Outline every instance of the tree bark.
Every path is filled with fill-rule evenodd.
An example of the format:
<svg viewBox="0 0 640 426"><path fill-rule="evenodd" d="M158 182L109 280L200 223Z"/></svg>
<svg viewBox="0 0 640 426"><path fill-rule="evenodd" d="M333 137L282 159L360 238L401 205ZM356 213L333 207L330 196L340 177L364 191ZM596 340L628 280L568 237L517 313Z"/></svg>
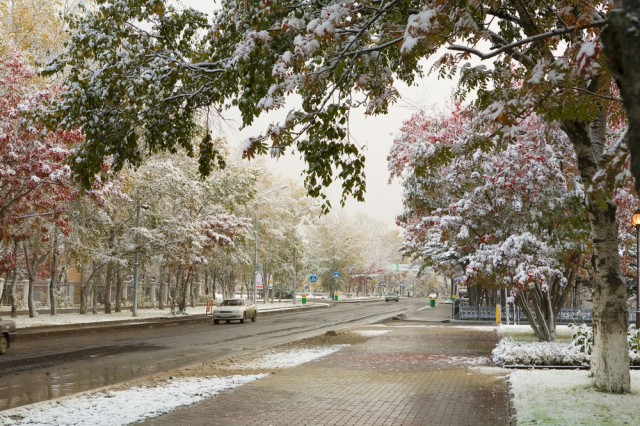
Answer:
<svg viewBox="0 0 640 426"><path fill-rule="evenodd" d="M163 268L161 264L158 269L157 287L158 289L158 309L163 310L165 305L165 300L166 296L164 279L163 272Z"/></svg>
<svg viewBox="0 0 640 426"><path fill-rule="evenodd" d="M52 254L51 277L49 285L50 311L50 315L56 315L56 303L55 290L57 271L58 249L57 247L58 243L58 234L55 230L54 236Z"/></svg>
<svg viewBox="0 0 640 426"><path fill-rule="evenodd" d="M93 314L97 314L98 302L98 292L100 281L101 273L99 273L95 275L94 279L93 284L90 289L92 298L92 312Z"/></svg>
<svg viewBox="0 0 640 426"><path fill-rule="evenodd" d="M118 266L116 269L116 291L115 308L115 312L121 312L122 306L122 301L123 283L121 277L121 268Z"/></svg>
<svg viewBox="0 0 640 426"><path fill-rule="evenodd" d="M601 156L594 152L594 145L591 140L592 135L586 123L568 121L561 125L568 136L576 152L578 165L584 187L590 189L585 191L586 197L585 201L593 242L593 256L592 260L594 272L593 292L593 325L594 341L591 359L591 372L597 388L603 391L613 393L630 393L630 380L628 346L627 342L628 312L626 304L626 286L622 277L618 252L618 226L616 220L616 205L606 188L593 188L593 179L598 171L597 159Z"/></svg>
<svg viewBox="0 0 640 426"><path fill-rule="evenodd" d="M604 46L604 52L608 60L608 67L615 79L619 88L627 114L628 122L628 128L626 142L630 152L630 170L635 179L636 192L640 195L640 32L637 28L640 21L640 0L619 0L614 3L614 7L608 15L608 25L601 35Z"/></svg>
<svg viewBox="0 0 640 426"><path fill-rule="evenodd" d="M26 242L23 242L23 249L28 280L28 295L27 299L28 305L29 317L32 318L38 315L35 308L34 299L34 287L38 268L40 264L46 257L48 253L43 254L39 256L32 252L30 259L29 254L29 250Z"/></svg>
<svg viewBox="0 0 640 426"><path fill-rule="evenodd" d="M18 250L18 242L14 240L14 253L16 261L16 265L14 266L9 291L9 300L11 307L11 312L10 316L13 318L17 318L17 307L16 292L17 276L18 270L17 266Z"/></svg>
<svg viewBox="0 0 640 426"><path fill-rule="evenodd" d="M104 310L105 314L112 314L111 310L112 304L111 302L112 294L111 288L113 279L113 273L114 265L110 262L107 266L105 282L104 301Z"/></svg>

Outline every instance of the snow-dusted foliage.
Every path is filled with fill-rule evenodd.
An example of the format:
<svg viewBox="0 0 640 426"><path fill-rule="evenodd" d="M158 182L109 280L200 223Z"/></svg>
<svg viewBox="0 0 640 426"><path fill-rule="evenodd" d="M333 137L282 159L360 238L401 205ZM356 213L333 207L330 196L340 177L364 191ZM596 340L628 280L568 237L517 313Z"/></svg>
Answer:
<svg viewBox="0 0 640 426"><path fill-rule="evenodd" d="M33 298L33 285L43 263L52 252L57 253L59 249L58 235L69 233L69 218L66 211L69 202L77 197L78 193L70 178L70 168L64 163L74 146L82 141L78 130L64 131L57 128L47 129L40 118L39 112L49 107L56 94L55 89L39 90L34 70L24 64L22 57L13 51L0 56L0 273L4 274L17 268L24 270L29 280L28 304L31 317L36 315ZM15 313L15 279L9 295L13 315Z"/></svg>
<svg viewBox="0 0 640 426"><path fill-rule="evenodd" d="M500 366L510 365L539 366L588 366L590 360L588 354L572 349L566 344L554 342L516 342L511 339L502 339L492 352L493 363Z"/></svg>
<svg viewBox="0 0 640 426"><path fill-rule="evenodd" d="M222 108L229 103L240 108L245 126L262 112L283 106L282 97L296 92L302 99L301 106L289 112L283 122L271 124L262 134L246 141L246 157L269 152L278 156L294 147L308 164L305 187L311 195L322 195L336 174L342 182L343 195L362 199L365 187L364 158L358 146L349 139L349 115L352 108L361 107L369 114L385 113L397 97L396 80L412 84L423 72L424 59L431 59L435 70L442 78L460 74L459 100L473 92L478 113L496 124L495 133L508 139L520 135L523 120L535 114L547 121L558 123L576 154L593 245L594 321L600 322L595 334L594 374L598 387L618 392L628 392L630 380L624 359L622 332L626 327L626 291L620 268L615 204L613 198L611 159L605 152L606 128L612 115L622 116L606 62L601 59L601 30L607 23L608 1L581 1L525 2L521 1L405 2L392 0L264 1L223 0L211 19L192 10L176 11L166 0L100 0L97 10L71 21L72 37L67 54L48 71L69 70L68 84L58 114L67 126L83 127L87 141L75 154L75 168L86 186L100 172L104 156L111 156L116 170L128 162L138 164L145 151L171 150L180 145L188 152L200 110ZM205 167L219 158L217 152L202 148Z"/></svg>
<svg viewBox="0 0 640 426"><path fill-rule="evenodd" d="M507 288L527 314L539 338L553 341L555 334L553 320L576 273L586 251L588 234L584 221L581 186L576 177L575 160L571 157L566 140L558 129L533 118L524 121L509 144L494 142L489 136L494 126L474 117L474 113L458 104L452 113L437 119L418 114L405 122L389 156L389 167L393 176L402 176L406 209L399 222L406 230L405 254L442 269L454 265L462 266L468 284L490 288Z"/></svg>
<svg viewBox="0 0 640 426"><path fill-rule="evenodd" d="M493 363L500 366L518 365L527 366L573 366L582 367L589 366L592 352L593 340L593 328L585 324L571 324L572 337L569 344L553 342L517 342L510 338L503 338L492 352ZM628 330L627 335L629 356L631 365L640 365L640 332L632 326Z"/></svg>

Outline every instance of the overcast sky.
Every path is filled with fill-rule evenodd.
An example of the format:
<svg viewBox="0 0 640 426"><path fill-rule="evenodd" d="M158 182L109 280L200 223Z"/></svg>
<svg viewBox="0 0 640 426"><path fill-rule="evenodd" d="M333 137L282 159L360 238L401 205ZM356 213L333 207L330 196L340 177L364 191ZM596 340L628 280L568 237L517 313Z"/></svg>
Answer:
<svg viewBox="0 0 640 426"><path fill-rule="evenodd" d="M450 80L438 80L434 75L418 81L418 85L414 87L398 86L402 98L389 112L387 116L365 117L360 111L352 112L351 135L363 150L366 158L367 193L365 203L360 203L350 200L345 208L347 213L364 212L373 217L379 218L391 227L395 225L395 217L402 211L402 190L399 181L388 183L389 176L386 159L394 138L398 133L401 124L420 108L429 111L435 109L444 111L450 102L454 85ZM228 128L227 137L232 146L241 146L247 137L257 135L271 123L286 115L287 111L281 110L272 115L260 117L251 127L241 131ZM290 155L278 160L270 159L266 162L276 172L302 183L303 164L298 155ZM193 7L207 13L215 6L213 0L175 0L183 5ZM334 209L339 209L340 190L338 186L330 190L330 200ZM239 117L232 117L239 121Z"/></svg>

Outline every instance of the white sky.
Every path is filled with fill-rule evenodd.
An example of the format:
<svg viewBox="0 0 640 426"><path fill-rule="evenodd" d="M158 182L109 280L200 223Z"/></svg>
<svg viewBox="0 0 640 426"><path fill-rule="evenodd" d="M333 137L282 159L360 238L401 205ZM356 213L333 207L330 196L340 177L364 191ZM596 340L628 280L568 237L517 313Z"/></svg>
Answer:
<svg viewBox="0 0 640 426"><path fill-rule="evenodd" d="M443 110L450 101L454 83L448 80L438 80L435 76L419 80L417 86L409 88L404 85L397 86L402 98L389 112L387 116L366 117L360 112L352 113L351 132L352 136L359 145L365 147L364 151L366 158L367 191L364 204L350 200L345 207L346 214L362 212L384 221L390 227L395 226L395 217L402 211L402 189L397 179L390 185L386 158L393 141L403 121L409 118L419 107L429 110L435 107ZM303 165L298 155L289 155L279 160L271 159L266 163L276 172L303 184L302 176ZM287 111L281 110L269 117L260 117L252 127L241 131L229 131L227 135L231 145L241 147L246 137L257 135L279 116L285 117ZM213 9L213 0L175 0L182 4L206 12ZM335 210L340 210L340 187L332 187L329 193L331 204Z"/></svg>

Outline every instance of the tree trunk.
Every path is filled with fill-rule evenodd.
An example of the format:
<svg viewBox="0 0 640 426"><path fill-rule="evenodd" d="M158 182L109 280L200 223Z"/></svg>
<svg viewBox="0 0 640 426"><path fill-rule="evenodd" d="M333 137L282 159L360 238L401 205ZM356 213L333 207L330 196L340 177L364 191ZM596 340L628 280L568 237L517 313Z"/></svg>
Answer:
<svg viewBox="0 0 640 426"><path fill-rule="evenodd" d="M85 290L84 286L80 286L79 297L80 302L79 307L79 313L82 314L86 314L87 310L87 306Z"/></svg>
<svg viewBox="0 0 640 426"><path fill-rule="evenodd" d="M630 170L635 179L636 192L640 195L640 32L635 30L640 19L640 3L636 0L619 0L614 3L614 7L607 16L608 24L602 35L605 53L608 59L608 67L617 82L627 114L628 126L626 142L630 152Z"/></svg>
<svg viewBox="0 0 640 426"><path fill-rule="evenodd" d="M626 286L621 275L618 253L617 236L618 229L615 218L616 206L612 201L604 208L592 205L589 209L589 216L593 217L592 223L601 225L592 229L594 240L594 247L593 264L595 273L593 298L594 306L592 319L594 339L591 360L591 371L595 380L596 387L606 392L621 393L630 393L630 382L628 345L627 340L628 318L628 312L626 304Z"/></svg>
<svg viewBox="0 0 640 426"><path fill-rule="evenodd" d="M28 280L28 294L27 301L28 305L29 317L32 318L38 315L35 309L34 299L34 287L38 268L41 262L46 258L47 254L45 254L38 256L33 252L30 259L29 254L29 250L26 242L23 242L23 249Z"/></svg>
<svg viewBox="0 0 640 426"><path fill-rule="evenodd" d="M123 283L121 277L121 268L118 266L116 269L116 291L115 308L115 312L121 312L122 306L122 301Z"/></svg>
<svg viewBox="0 0 640 426"><path fill-rule="evenodd" d="M629 359L627 339L628 313L626 303L626 286L622 278L618 248L618 228L616 220L616 205L607 189L594 184L593 180L599 170L597 166L602 153L595 152L596 145L591 139L594 134L586 123L574 122L565 122L561 125L574 147L583 184L587 188L585 201L593 242L593 254L592 261L594 273L593 292L593 321L594 343L591 358L591 372L597 388L603 391L613 393L630 393Z"/></svg>
<svg viewBox="0 0 640 426"><path fill-rule="evenodd" d="M104 310L105 314L112 314L111 310L112 304L111 305L112 292L111 288L112 286L114 265L110 262L107 266L105 282L104 301Z"/></svg>
<svg viewBox="0 0 640 426"><path fill-rule="evenodd" d="M50 315L56 315L56 303L55 290L57 271L58 249L58 235L57 231L54 231L54 237L53 242L52 255L51 276L49 286L50 311Z"/></svg>
<svg viewBox="0 0 640 426"><path fill-rule="evenodd" d="M11 312L10 316L13 318L17 318L17 307L16 292L17 276L18 270L17 266L18 250L18 243L14 241L14 252L16 260L16 265L14 266L12 275L11 282L9 289L9 300L11 307Z"/></svg>
<svg viewBox="0 0 640 426"><path fill-rule="evenodd" d="M92 304L92 312L93 314L97 314L98 301L98 292L100 281L101 273L99 273L95 275L95 276L93 284L91 288Z"/></svg>
<svg viewBox="0 0 640 426"><path fill-rule="evenodd" d="M197 292L197 286L199 279L197 271L197 268L194 268L194 271L190 280L189 285L190 307L194 308L195 307L195 303Z"/></svg>
<svg viewBox="0 0 640 426"><path fill-rule="evenodd" d="M163 267L160 265L159 267L157 283L158 291L158 307L160 310L164 310L166 295L165 286L163 272Z"/></svg>
<svg viewBox="0 0 640 426"><path fill-rule="evenodd" d="M34 288L35 280L33 276L34 275L29 274L28 279L28 299L27 297L28 304L29 318L33 318L38 315L35 309L34 300Z"/></svg>

